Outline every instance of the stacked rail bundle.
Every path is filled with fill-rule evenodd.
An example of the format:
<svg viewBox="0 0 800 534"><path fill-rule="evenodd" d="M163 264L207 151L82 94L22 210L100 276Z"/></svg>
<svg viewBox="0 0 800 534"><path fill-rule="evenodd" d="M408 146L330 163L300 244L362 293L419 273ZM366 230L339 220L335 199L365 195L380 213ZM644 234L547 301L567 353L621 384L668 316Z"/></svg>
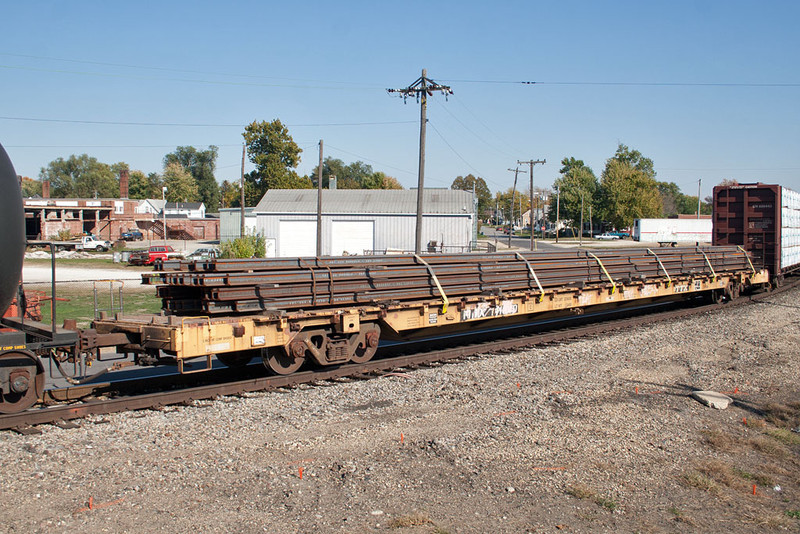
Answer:
<svg viewBox="0 0 800 534"><path fill-rule="evenodd" d="M269 310L292 310L421 300L441 297L441 291L451 298L480 294L501 294L514 291L538 291L563 287L578 287L600 283L614 284L660 278L678 279L692 275L739 272L751 269L746 253L737 247L693 247L654 252L644 249L626 250L537 252L446 255L352 256L346 257L184 261L166 261L159 266L163 271L143 275L143 283L156 285L165 310L178 315L194 314L251 313Z"/></svg>

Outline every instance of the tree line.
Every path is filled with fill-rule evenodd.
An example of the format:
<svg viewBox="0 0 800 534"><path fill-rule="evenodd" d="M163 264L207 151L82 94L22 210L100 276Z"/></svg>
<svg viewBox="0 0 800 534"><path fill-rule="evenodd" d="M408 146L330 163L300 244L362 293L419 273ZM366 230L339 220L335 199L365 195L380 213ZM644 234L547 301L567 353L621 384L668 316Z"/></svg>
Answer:
<svg viewBox="0 0 800 534"><path fill-rule="evenodd" d="M656 218L697 213L698 197L683 194L678 185L672 182L661 182L657 180L652 159L645 157L640 152L620 143L614 155L608 159L599 179L593 170L581 160L574 157L565 157L561 162L562 166L552 188L534 188L534 213L543 213L546 203L548 221L556 222L557 213L560 220L575 226L579 224L582 209L585 222L591 218L619 229L631 227L635 218ZM457 176L450 188L472 191L474 184L478 203L478 211L482 219L497 222L497 210L505 221L513 211L514 219L531 208L529 187L520 187L514 193L514 203L512 209L512 188L492 196L483 178L471 175ZM706 198L700 204L700 214L711 214L711 198Z"/></svg>
<svg viewBox="0 0 800 534"><path fill-rule="evenodd" d="M222 207L239 207L241 200L240 179L224 180L219 184L215 178L218 147L212 145L205 149L198 149L192 146L180 146L163 157L163 171L146 173L139 170L131 170L126 162L107 164L85 154L57 158L41 169L38 181L22 176L21 183L24 197L42 194L42 181L50 181L50 196L57 198L116 198L119 193L119 172L129 170L129 199L162 198L162 188L166 187L166 200L173 202L203 202L208 212L215 212ZM244 176L245 205L254 206L268 189L305 188L316 188L318 170L316 165L309 176L300 176L296 171L302 151L278 118L272 121L256 121L246 126L243 136L249 160L256 168ZM398 180L360 161L346 163L339 159L328 157L323 160L322 178L323 186L327 187L331 176L336 176L338 189L403 189Z"/></svg>

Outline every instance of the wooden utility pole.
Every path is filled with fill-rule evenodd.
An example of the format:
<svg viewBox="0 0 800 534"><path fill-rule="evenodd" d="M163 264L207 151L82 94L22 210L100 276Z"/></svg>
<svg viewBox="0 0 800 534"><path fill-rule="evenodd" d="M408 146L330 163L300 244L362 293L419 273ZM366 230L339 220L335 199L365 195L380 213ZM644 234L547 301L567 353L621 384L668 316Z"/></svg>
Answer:
<svg viewBox="0 0 800 534"><path fill-rule="evenodd" d="M528 164L530 167L530 186L531 224L530 250L532 251L536 249L535 236L534 220L533 216L534 194L533 167L537 164L545 164L547 160L537 160L521 161L517 160L517 165Z"/></svg>
<svg viewBox="0 0 800 534"><path fill-rule="evenodd" d="M508 245L509 249L511 246L511 239L513 232L513 210L514 200L517 183L518 174L526 171L520 171L518 167L516 168L507 170L515 173L514 184L512 190L512 194L510 206L510 219L509 224Z"/></svg>
<svg viewBox="0 0 800 534"><path fill-rule="evenodd" d="M246 144L243 143L242 160L241 164L240 187L241 191L240 208L240 238L243 238L245 235L245 194L244 173L246 153Z"/></svg>
<svg viewBox="0 0 800 534"><path fill-rule="evenodd" d="M560 227L559 229L560 215L560 186L556 186L557 200L557 208L555 228L555 240L558 244L559 233Z"/></svg>
<svg viewBox="0 0 800 534"><path fill-rule="evenodd" d="M400 93L405 100L411 96L415 96L417 100L421 104L420 119L419 162L415 244L415 254L421 254L423 206L426 127L427 120L426 116L427 104L427 97L435 91L440 91L446 96L453 93L449 86L441 85L428 78L426 69L422 69L422 76L408 87L401 89L386 89L390 93Z"/></svg>
<svg viewBox="0 0 800 534"><path fill-rule="evenodd" d="M697 219L700 219L700 210L701 202L700 198L701 192L701 184L702 180L698 178L698 194L697 215Z"/></svg>
<svg viewBox="0 0 800 534"><path fill-rule="evenodd" d="M323 142L322 138L319 142L319 160L317 178L318 182L317 191L318 192L317 199L317 225L316 229L317 233L316 248L316 256L319 257L322 255L322 179L323 157Z"/></svg>

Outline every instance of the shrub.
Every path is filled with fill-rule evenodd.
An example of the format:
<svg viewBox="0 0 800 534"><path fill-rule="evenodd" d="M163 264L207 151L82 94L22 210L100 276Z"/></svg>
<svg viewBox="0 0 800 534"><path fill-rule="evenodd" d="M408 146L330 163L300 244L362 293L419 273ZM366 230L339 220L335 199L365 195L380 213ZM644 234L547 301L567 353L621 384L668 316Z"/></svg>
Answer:
<svg viewBox="0 0 800 534"><path fill-rule="evenodd" d="M220 248L221 252L221 258L251 258L255 257L262 258L266 255L266 240L261 234L249 234L242 237L222 243Z"/></svg>

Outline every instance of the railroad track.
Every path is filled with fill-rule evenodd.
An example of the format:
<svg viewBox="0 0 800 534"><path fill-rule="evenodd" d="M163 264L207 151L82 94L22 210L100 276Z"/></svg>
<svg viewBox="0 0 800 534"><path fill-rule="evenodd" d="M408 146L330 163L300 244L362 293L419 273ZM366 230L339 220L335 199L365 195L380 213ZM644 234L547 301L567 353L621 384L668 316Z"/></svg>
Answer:
<svg viewBox="0 0 800 534"><path fill-rule="evenodd" d="M404 369L456 361L482 354L512 350L571 340L699 314L751 303L800 285L799 279L772 292L764 292L740 298L728 303L699 305L649 313L621 319L615 318L593 323L501 339L467 343L453 347L375 359L363 364L347 364L336 367L298 372L290 375L241 378L241 371L226 368L197 375L172 375L126 382L122 385L109 383L69 387L46 392L45 401L56 404L30 409L16 414L0 415L0 430L10 429L23 433L38 433L37 425L56 424L67 427L75 424L68 422L91 415L100 415L145 409L157 409L170 405L188 404L195 401L296 386L340 379L367 379ZM126 391L141 391L144 385L150 393L125 395ZM204 384L191 383L195 376L203 376ZM120 395L112 398L101 398L109 394ZM164 387L163 391L151 391L157 387Z"/></svg>

